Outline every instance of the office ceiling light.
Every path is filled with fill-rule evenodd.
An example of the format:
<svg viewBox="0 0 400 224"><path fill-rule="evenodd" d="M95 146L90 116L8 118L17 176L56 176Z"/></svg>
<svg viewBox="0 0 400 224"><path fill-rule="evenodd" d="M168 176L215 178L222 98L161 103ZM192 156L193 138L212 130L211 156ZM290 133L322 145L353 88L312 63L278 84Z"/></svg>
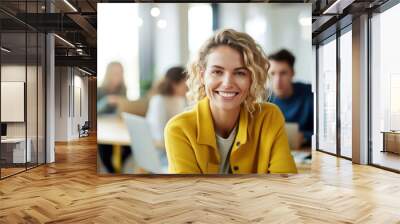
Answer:
<svg viewBox="0 0 400 224"><path fill-rule="evenodd" d="M266 32L266 28L267 26L266 21L264 18L260 17L255 17L245 22L245 29L250 35L259 36L264 35Z"/></svg>
<svg viewBox="0 0 400 224"><path fill-rule="evenodd" d="M342 14L344 9L353 3L356 0L337 0L325 10L324 11L322 14Z"/></svg>
<svg viewBox="0 0 400 224"><path fill-rule="evenodd" d="M157 23L158 28L162 29L166 28L167 24L166 20L162 19L160 19Z"/></svg>
<svg viewBox="0 0 400 224"><path fill-rule="evenodd" d="M12 51L4 47L1 47L1 51L3 51L7 53L10 53Z"/></svg>
<svg viewBox="0 0 400 224"><path fill-rule="evenodd" d="M156 17L158 17L160 14L160 9L157 7L153 7L150 12L151 16Z"/></svg>
<svg viewBox="0 0 400 224"><path fill-rule="evenodd" d="M85 70L78 67L78 71L79 70L84 73L90 76L93 75L91 73Z"/></svg>
<svg viewBox="0 0 400 224"><path fill-rule="evenodd" d="M75 48L75 45L74 45L65 39L60 36L56 34L53 35L58 38L58 39L62 41L66 44L73 48Z"/></svg>
<svg viewBox="0 0 400 224"><path fill-rule="evenodd" d="M79 55L83 55L83 50L79 48L77 48L76 51Z"/></svg>
<svg viewBox="0 0 400 224"><path fill-rule="evenodd" d="M69 2L67 1L69 0L64 0L64 4L65 2L73 11L78 12L78 10Z"/></svg>
<svg viewBox="0 0 400 224"><path fill-rule="evenodd" d="M83 48L86 46L84 44L79 42L75 42L74 45L78 48Z"/></svg>

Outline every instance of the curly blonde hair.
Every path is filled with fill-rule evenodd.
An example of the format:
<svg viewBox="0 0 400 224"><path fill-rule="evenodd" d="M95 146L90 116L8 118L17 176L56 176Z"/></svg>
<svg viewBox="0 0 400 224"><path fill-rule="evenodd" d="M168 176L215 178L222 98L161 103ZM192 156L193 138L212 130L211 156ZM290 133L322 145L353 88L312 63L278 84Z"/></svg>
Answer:
<svg viewBox="0 0 400 224"><path fill-rule="evenodd" d="M188 76L187 85L189 88L187 95L192 102L196 102L202 99L206 96L205 87L203 83L201 83L201 71L205 70L207 61L207 57L211 52L214 49L219 46L228 46L238 51L241 55L243 59L245 67L250 71L251 77L251 85L249 89L249 93L244 102L247 109L251 114L255 109L255 104L265 101L270 94L267 90L267 86L270 78L268 74L268 70L270 66L268 59L260 46L256 43L252 37L245 33L236 31L232 29L225 29L217 32L203 44L194 60L187 65Z"/></svg>

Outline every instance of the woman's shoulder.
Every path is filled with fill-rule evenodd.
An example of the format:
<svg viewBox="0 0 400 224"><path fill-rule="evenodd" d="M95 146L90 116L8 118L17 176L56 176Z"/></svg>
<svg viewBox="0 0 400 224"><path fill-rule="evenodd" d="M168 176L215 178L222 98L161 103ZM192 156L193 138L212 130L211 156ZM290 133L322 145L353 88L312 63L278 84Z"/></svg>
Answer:
<svg viewBox="0 0 400 224"><path fill-rule="evenodd" d="M256 111L258 110L262 113L266 113L270 114L281 113L281 111L279 107L276 104L268 102L263 102L261 103L257 103L256 106Z"/></svg>
<svg viewBox="0 0 400 224"><path fill-rule="evenodd" d="M166 128L170 130L173 129L179 128L180 129L185 129L196 126L197 122L197 117L196 112L192 107L192 109L185 111L176 115L169 120L166 126Z"/></svg>

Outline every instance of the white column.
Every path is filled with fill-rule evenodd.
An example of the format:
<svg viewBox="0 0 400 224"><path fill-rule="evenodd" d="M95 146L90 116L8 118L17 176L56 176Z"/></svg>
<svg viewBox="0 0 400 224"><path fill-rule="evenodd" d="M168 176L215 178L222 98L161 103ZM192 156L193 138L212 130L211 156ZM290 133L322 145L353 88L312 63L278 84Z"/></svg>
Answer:
<svg viewBox="0 0 400 224"><path fill-rule="evenodd" d="M188 62L189 56L189 50L188 29L188 8L189 10L188 4L181 4L178 10L179 10L179 25L180 29L179 44L179 62L180 60L182 66L186 66Z"/></svg>
<svg viewBox="0 0 400 224"><path fill-rule="evenodd" d="M368 19L367 15L363 15L353 20L352 28L352 65L353 63L352 70L353 75L352 84L352 93L353 97L352 106L352 159L354 163L361 164L368 164L368 42L367 38L368 32Z"/></svg>
<svg viewBox="0 0 400 224"><path fill-rule="evenodd" d="M46 34L46 59L47 63L46 72L46 121L46 163L51 163L55 161L55 147L54 143L55 131L55 55L54 50L55 46L54 41L54 34Z"/></svg>

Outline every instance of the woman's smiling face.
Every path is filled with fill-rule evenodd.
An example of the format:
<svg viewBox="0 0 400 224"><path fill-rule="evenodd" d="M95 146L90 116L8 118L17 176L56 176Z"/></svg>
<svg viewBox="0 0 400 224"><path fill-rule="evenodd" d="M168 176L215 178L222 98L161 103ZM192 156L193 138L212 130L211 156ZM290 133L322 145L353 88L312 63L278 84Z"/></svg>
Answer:
<svg viewBox="0 0 400 224"><path fill-rule="evenodd" d="M228 46L221 45L215 48L208 54L207 59L206 67L204 71L202 71L202 82L205 86L206 95L210 100L210 102L214 108L227 111L232 110L239 109L241 104L247 97L251 83L251 78L250 71L245 68L241 54L236 50Z"/></svg>

